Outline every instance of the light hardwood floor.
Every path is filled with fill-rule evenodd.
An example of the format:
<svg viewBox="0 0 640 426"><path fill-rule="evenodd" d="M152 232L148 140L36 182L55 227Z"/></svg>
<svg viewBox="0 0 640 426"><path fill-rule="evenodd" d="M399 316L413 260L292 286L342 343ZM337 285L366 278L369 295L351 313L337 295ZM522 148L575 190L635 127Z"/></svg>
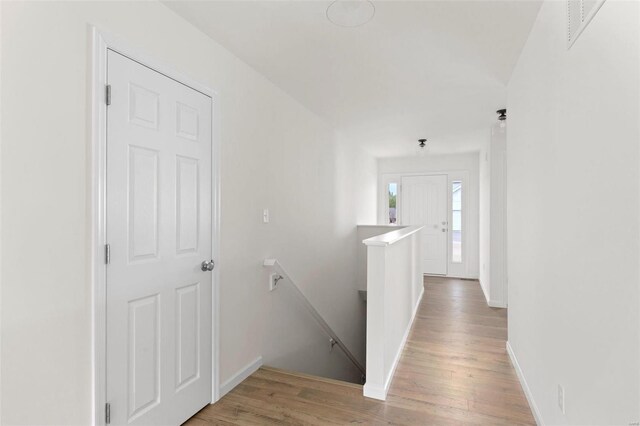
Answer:
<svg viewBox="0 0 640 426"><path fill-rule="evenodd" d="M452 279L427 277L425 281L425 293L410 335L394 377L387 400L383 402L363 397L362 386L267 368L260 369L214 405L206 407L187 422L189 426L220 424L252 425L265 424L305 424L318 425L355 423L416 425L439 424L536 424L505 349L507 326L506 310L487 307L479 282Z"/></svg>

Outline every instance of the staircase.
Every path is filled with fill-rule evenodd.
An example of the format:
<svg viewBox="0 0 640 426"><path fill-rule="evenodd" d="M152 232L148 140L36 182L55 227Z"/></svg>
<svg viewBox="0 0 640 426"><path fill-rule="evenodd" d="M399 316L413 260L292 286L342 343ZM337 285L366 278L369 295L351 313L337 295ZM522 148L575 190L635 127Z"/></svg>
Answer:
<svg viewBox="0 0 640 426"><path fill-rule="evenodd" d="M297 346L306 353L290 350L283 350L280 346L276 349L282 353L280 357L265 360L265 364L280 363L279 366L306 374L322 375L363 384L365 380L366 371L364 365L353 353L304 294L281 264L275 259L265 259L263 265L270 271L270 289L273 293L272 304L277 304L279 312L285 311L291 315L288 322L275 329L278 333L283 329L292 330L304 330L303 335L306 341L300 341ZM284 340L289 340L289 336L273 336L273 340L279 344ZM297 357L287 356L287 352L292 354L296 352ZM324 368L318 368L320 363L324 363ZM315 337L309 337L315 333Z"/></svg>

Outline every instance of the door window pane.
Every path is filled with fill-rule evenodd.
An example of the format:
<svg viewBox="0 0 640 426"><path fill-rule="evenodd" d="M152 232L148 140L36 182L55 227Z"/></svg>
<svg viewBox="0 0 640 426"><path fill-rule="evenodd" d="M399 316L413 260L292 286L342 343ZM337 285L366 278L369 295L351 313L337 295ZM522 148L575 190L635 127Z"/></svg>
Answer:
<svg viewBox="0 0 640 426"><path fill-rule="evenodd" d="M397 187L398 187L397 183L390 183L388 186L388 224L397 224Z"/></svg>
<svg viewBox="0 0 640 426"><path fill-rule="evenodd" d="M452 214L451 231L452 245L451 243L452 251L451 259L452 263L462 263L462 181L454 181L452 184Z"/></svg>

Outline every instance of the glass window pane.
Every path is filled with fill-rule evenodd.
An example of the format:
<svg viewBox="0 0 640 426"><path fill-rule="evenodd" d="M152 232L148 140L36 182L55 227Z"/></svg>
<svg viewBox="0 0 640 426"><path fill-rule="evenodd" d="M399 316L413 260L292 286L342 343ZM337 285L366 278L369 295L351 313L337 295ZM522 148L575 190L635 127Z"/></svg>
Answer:
<svg viewBox="0 0 640 426"><path fill-rule="evenodd" d="M389 205L388 203L389 224L396 224L397 218L397 211L396 207L397 199L397 183L390 183L388 186L388 199Z"/></svg>
<svg viewBox="0 0 640 426"><path fill-rule="evenodd" d="M462 263L462 182L458 181L454 181L452 184L452 210L451 227L450 225L452 244L451 243L452 253L451 257L452 263Z"/></svg>

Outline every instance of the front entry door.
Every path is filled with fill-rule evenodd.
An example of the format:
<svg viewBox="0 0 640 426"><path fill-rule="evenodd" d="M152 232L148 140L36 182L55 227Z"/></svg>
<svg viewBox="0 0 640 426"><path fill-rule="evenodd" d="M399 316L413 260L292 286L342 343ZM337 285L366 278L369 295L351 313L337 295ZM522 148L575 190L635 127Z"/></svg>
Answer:
<svg viewBox="0 0 640 426"><path fill-rule="evenodd" d="M212 98L113 51L108 50L107 80L111 88L111 103L107 108L107 153L106 226L110 257L107 269L107 390L107 401L110 405L111 424L146 424L179 425L212 400L212 272L202 270L201 262L211 260L212 252L212 143Z"/></svg>
<svg viewBox="0 0 640 426"><path fill-rule="evenodd" d="M447 183L447 175L434 175L430 176L414 176L402 178L401 193L402 225L425 225L422 234L422 269L424 274L446 275L448 262L447 255L448 234Z"/></svg>

